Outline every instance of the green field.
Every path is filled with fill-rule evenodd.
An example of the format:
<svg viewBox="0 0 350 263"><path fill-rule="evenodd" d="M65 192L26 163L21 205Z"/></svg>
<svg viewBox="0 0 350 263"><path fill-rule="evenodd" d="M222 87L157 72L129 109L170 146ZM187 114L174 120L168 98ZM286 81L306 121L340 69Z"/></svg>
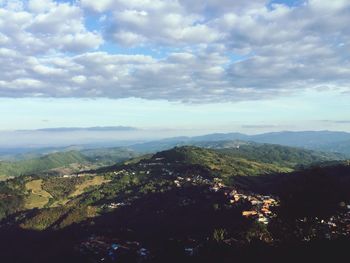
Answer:
<svg viewBox="0 0 350 263"><path fill-rule="evenodd" d="M30 209L37 208L41 208L45 206L49 201L50 198L52 198L51 194L46 191L42 189L42 186L43 180L39 179L40 180L34 180L26 183L25 186L26 190L30 192L29 196L25 199L25 208Z"/></svg>
<svg viewBox="0 0 350 263"><path fill-rule="evenodd" d="M87 180L80 184L76 186L76 190L70 195L70 197L74 197L83 194L84 192L88 187L97 186L101 185L105 183L110 182L110 180L107 180L103 177L105 176L96 176L92 178L88 180Z"/></svg>

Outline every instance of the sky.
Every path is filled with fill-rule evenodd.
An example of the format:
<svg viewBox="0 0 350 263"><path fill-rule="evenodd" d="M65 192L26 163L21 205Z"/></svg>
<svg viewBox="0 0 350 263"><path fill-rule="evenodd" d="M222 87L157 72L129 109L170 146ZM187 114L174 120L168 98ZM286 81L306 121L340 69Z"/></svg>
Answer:
<svg viewBox="0 0 350 263"><path fill-rule="evenodd" d="M68 127L123 126L138 128L148 134L177 135L191 135L215 132L242 132L250 134L284 130L333 130L350 131L350 1L346 0L275 0L206 0L70 0L0 0L0 130L33 130L45 128Z"/></svg>

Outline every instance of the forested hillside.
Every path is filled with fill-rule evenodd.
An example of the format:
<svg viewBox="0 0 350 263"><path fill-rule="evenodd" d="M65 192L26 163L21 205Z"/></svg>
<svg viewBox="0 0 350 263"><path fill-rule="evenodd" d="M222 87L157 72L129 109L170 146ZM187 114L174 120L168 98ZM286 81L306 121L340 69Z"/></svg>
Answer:
<svg viewBox="0 0 350 263"><path fill-rule="evenodd" d="M63 152L50 154L39 158L30 159L21 161L13 162L0 162L0 177L11 176L18 176L20 175L36 173L64 166L75 163L83 164L87 163L86 157L79 152L75 151L68 152Z"/></svg>
<svg viewBox="0 0 350 263"><path fill-rule="evenodd" d="M316 164L329 161L340 160L344 160L347 158L340 154L332 153L328 153L309 150L285 146L269 144L264 144L249 143L243 144L238 147L230 147L232 148L224 147L220 152L232 155L232 156L244 158L249 160L262 162L271 164L282 165L288 167L294 168Z"/></svg>
<svg viewBox="0 0 350 263"><path fill-rule="evenodd" d="M278 254L285 244L293 240L294 252L299 254L306 241L318 248L320 240L330 242L330 248L334 249L340 237L347 237L348 208L350 197L347 190L350 186L350 171L348 162L304 169L294 163L298 160L308 164L319 158L312 152L298 152L293 148L282 151L276 146L254 145L257 149L241 147L234 149L212 149L189 146L179 147L111 166L69 175L48 176L44 174L19 177L0 183L0 245L5 248L4 258L12 258L16 245L25 248L15 258L45 262L50 258L51 262L101 262L114 262L119 257L121 262L212 262L216 257L231 258L235 255L239 258L252 257L251 251L267 251L261 254L266 258ZM124 249L110 249L115 243ZM239 256L234 251L242 251ZM274 157L267 158L268 153ZM293 167L299 167L295 172Z"/></svg>
<svg viewBox="0 0 350 263"><path fill-rule="evenodd" d="M14 177L22 175L39 174L44 172L54 174L78 172L82 170L86 170L122 162L136 157L141 155L133 151L123 148L100 148L96 149L89 149L77 151L78 150L70 151L65 151L47 154L38 157L33 153L34 158L30 158L31 154L29 152L26 159L15 161L0 161L0 178L6 179L4 178Z"/></svg>

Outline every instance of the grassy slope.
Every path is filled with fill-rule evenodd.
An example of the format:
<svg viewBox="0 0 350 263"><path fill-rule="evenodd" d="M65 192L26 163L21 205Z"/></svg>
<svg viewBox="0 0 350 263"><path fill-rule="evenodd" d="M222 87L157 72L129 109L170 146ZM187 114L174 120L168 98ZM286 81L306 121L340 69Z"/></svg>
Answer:
<svg viewBox="0 0 350 263"><path fill-rule="evenodd" d="M80 195L84 193L86 189L90 188L88 187L103 185L101 184L107 183L111 180L105 180L104 176L96 176L92 178L87 180L80 184L76 185L76 188L74 192L69 195L69 197L75 197Z"/></svg>
<svg viewBox="0 0 350 263"><path fill-rule="evenodd" d="M52 198L51 194L46 191L42 189L42 186L43 180L39 179L40 180L34 180L30 181L25 184L25 188L30 192L29 196L26 198L25 203L25 208L28 209L37 208L41 208L45 206L49 201L50 198Z"/></svg>

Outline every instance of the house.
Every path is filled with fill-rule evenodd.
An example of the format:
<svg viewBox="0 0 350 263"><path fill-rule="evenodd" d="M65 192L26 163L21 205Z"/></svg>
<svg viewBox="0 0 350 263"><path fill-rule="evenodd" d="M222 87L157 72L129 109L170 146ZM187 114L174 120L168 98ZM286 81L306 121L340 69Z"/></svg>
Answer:
<svg viewBox="0 0 350 263"><path fill-rule="evenodd" d="M278 202L274 199L269 197L263 200L264 205L269 205L273 206L278 205Z"/></svg>
<svg viewBox="0 0 350 263"><path fill-rule="evenodd" d="M257 211L252 210L250 211L243 211L242 214L244 217L250 217L254 216L258 214Z"/></svg>
<svg viewBox="0 0 350 263"><path fill-rule="evenodd" d="M210 190L216 192L220 190L220 188L216 185L215 185L211 187Z"/></svg>
<svg viewBox="0 0 350 263"><path fill-rule="evenodd" d="M118 203L110 203L108 206L108 208L115 209L122 206L126 206L126 203L120 202Z"/></svg>
<svg viewBox="0 0 350 263"><path fill-rule="evenodd" d="M180 181L178 180L174 180L174 184L178 187L181 187Z"/></svg>
<svg viewBox="0 0 350 263"><path fill-rule="evenodd" d="M118 207L116 203L110 203L108 206L108 208L114 209Z"/></svg>
<svg viewBox="0 0 350 263"><path fill-rule="evenodd" d="M262 213L267 214L271 214L272 212L267 208L262 208L261 211Z"/></svg>
<svg viewBox="0 0 350 263"><path fill-rule="evenodd" d="M238 193L237 190L232 190L229 195L232 197Z"/></svg>
<svg viewBox="0 0 350 263"><path fill-rule="evenodd" d="M261 201L260 201L256 199L251 199L250 202L252 205L256 205L261 204Z"/></svg>
<svg viewBox="0 0 350 263"><path fill-rule="evenodd" d="M137 252L137 253L142 259L146 259L148 256L149 258L150 252L145 248L140 248Z"/></svg>
<svg viewBox="0 0 350 263"><path fill-rule="evenodd" d="M222 183L220 182L216 184L218 185L217 186L220 188L222 188L226 186Z"/></svg>
<svg viewBox="0 0 350 263"><path fill-rule="evenodd" d="M241 199L241 195L239 194L234 194L233 197L235 201L239 201Z"/></svg>
<svg viewBox="0 0 350 263"><path fill-rule="evenodd" d="M113 250L117 250L120 246L119 244L113 243L111 246L111 247Z"/></svg>
<svg viewBox="0 0 350 263"><path fill-rule="evenodd" d="M259 217L258 220L258 222L265 224L268 224L269 222L268 218L264 217Z"/></svg>

